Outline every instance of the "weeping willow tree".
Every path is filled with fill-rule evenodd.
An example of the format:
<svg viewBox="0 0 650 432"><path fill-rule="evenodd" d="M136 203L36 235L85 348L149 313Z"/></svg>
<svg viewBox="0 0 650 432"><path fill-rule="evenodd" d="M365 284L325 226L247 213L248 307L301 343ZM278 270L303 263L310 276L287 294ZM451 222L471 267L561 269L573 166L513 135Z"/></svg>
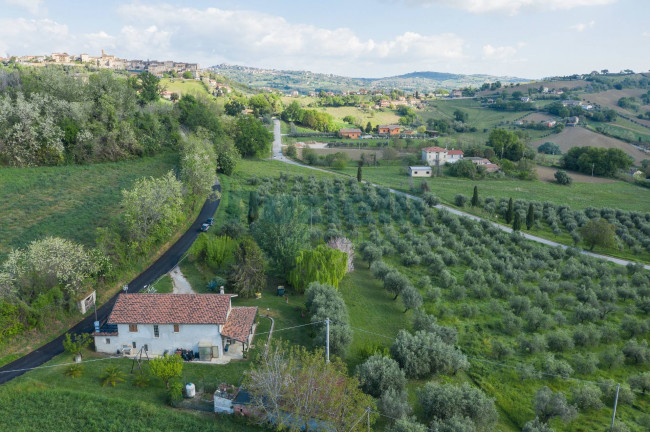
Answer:
<svg viewBox="0 0 650 432"><path fill-rule="evenodd" d="M324 245L320 245L314 249L302 250L298 253L295 259L295 265L289 274L288 282L299 292L303 292L311 282L317 282L329 284L337 288L339 283L345 275L347 271L347 253L331 248Z"/></svg>

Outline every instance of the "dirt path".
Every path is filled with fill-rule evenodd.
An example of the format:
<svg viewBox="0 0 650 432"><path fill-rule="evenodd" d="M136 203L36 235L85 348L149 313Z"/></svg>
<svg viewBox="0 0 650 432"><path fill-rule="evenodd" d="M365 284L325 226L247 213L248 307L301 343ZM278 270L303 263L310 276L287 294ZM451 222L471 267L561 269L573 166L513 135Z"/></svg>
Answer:
<svg viewBox="0 0 650 432"><path fill-rule="evenodd" d="M181 269L177 266L170 271L169 275L172 280L174 294L195 294L188 280L184 276L180 270Z"/></svg>

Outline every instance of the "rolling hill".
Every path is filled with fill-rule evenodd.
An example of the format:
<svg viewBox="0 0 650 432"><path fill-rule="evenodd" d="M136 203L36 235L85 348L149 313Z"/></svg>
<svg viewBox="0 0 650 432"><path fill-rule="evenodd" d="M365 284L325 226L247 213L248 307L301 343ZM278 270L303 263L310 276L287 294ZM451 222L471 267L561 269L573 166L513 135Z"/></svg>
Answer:
<svg viewBox="0 0 650 432"><path fill-rule="evenodd" d="M427 92L442 88L448 90L470 86L477 87L487 82L501 81L503 83L525 83L531 80L514 77L500 77L480 74L476 75L467 75L426 71L409 73L390 77L376 78L356 78L302 71L265 69L234 65L220 64L209 68L214 72L250 86L260 88L264 87L284 91L298 91L302 93L321 90L328 91L356 90L360 88L372 89L396 89L413 92L418 91Z"/></svg>

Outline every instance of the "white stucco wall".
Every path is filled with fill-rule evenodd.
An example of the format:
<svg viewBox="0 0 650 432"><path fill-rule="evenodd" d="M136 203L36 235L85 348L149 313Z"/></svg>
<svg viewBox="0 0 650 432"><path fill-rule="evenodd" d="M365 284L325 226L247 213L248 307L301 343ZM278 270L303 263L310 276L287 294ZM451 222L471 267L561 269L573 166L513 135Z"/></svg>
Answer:
<svg viewBox="0 0 650 432"><path fill-rule="evenodd" d="M191 349L197 353L199 342L209 342L214 347L218 347L219 357L223 356L222 338L220 332L220 325L201 325L179 324L179 333L175 333L172 324L159 324L159 337L154 337L154 324L138 324L138 332L130 332L128 324L118 324L118 336L95 336L96 351L114 354L125 345L132 347L135 341L137 351L146 344L150 355L162 355L166 349L171 354L178 348ZM110 344L106 344L106 339L110 339Z"/></svg>
<svg viewBox="0 0 650 432"><path fill-rule="evenodd" d="M443 152L438 153L434 152L427 152L423 150L422 153L422 160L427 162L428 165L433 166L438 164L443 166L447 161L447 154Z"/></svg>

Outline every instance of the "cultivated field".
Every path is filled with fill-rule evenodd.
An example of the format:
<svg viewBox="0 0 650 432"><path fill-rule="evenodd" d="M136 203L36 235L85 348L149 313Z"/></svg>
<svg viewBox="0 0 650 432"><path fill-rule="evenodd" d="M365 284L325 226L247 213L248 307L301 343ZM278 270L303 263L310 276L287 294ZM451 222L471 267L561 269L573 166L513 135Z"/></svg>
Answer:
<svg viewBox="0 0 650 432"><path fill-rule="evenodd" d="M533 82L512 87L503 87L495 91L493 90L489 90L477 92L477 96L488 96L493 94L496 92L506 91L510 93L514 91L520 91L527 93L528 89L531 88L537 90L541 87L547 87L549 90L567 88L572 89L578 87L583 87L588 83L583 80L572 80L570 81L541 81Z"/></svg>
<svg viewBox="0 0 650 432"><path fill-rule="evenodd" d="M568 173L575 183L588 183L597 184L614 183L618 181L613 179L608 178L598 177L592 177L581 173L573 172L568 172ZM558 168L537 165L538 180L543 181L554 183L556 182L554 175Z"/></svg>
<svg viewBox="0 0 650 432"><path fill-rule="evenodd" d="M646 93L647 90L633 88L631 89L624 89L620 90L612 89L601 92L584 94L581 99L593 104L597 104L607 108L611 108L625 113L626 111L618 106L618 100L623 97L635 97L638 99L640 95Z"/></svg>
<svg viewBox="0 0 650 432"><path fill-rule="evenodd" d="M590 131L582 127L566 127L563 131L556 135L548 137L533 142L530 144L536 148L545 142L549 141L559 145L563 153L566 153L570 148L578 146L589 146L607 148L617 148L622 150L629 155L634 158L635 163L639 164L641 160L649 158L649 156L631 145L623 141Z"/></svg>
<svg viewBox="0 0 650 432"><path fill-rule="evenodd" d="M368 156L376 155L377 160L382 160L382 151L380 150L361 149L333 148L318 148L313 151L320 156L324 156L341 152L347 154L352 161L357 161L361 159L361 155L364 154ZM297 149L298 154L299 158L302 158L302 149Z"/></svg>
<svg viewBox="0 0 650 432"><path fill-rule="evenodd" d="M206 90L205 86L199 81L192 79L187 79L177 78L171 79L167 78L163 78L160 82L161 87L168 91L177 93L181 96L187 94L200 94L207 95L209 94Z"/></svg>
<svg viewBox="0 0 650 432"><path fill-rule="evenodd" d="M129 188L137 178L148 176L160 176L177 165L177 156L168 154L122 162L54 167L16 168L0 168L0 261L12 248L21 247L34 240L49 236L59 236L93 246L97 227L107 225L111 217L118 212L122 189Z"/></svg>

